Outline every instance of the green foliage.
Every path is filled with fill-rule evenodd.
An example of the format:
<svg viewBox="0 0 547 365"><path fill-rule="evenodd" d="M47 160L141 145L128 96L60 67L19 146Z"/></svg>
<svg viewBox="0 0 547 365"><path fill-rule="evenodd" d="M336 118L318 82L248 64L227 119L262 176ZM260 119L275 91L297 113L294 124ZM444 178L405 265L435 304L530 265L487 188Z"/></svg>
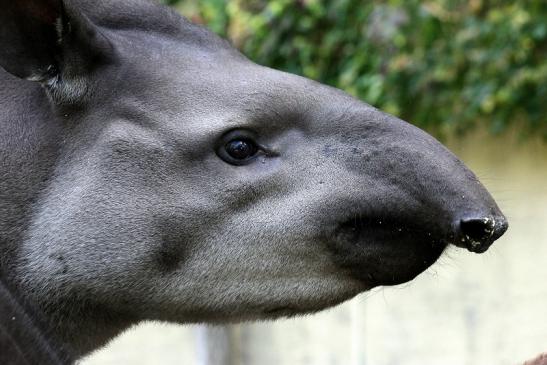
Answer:
<svg viewBox="0 0 547 365"><path fill-rule="evenodd" d="M183 14L195 21L202 22L221 35L229 38L250 58L259 63L305 76L340 88L371 104L441 135L462 132L481 124L496 134L514 125L526 134L539 134L547 140L547 2L543 0L433 0L429 1L411 0L368 1L346 0L329 1L319 0L245 0L205 0L193 3L186 1L178 5Z"/></svg>

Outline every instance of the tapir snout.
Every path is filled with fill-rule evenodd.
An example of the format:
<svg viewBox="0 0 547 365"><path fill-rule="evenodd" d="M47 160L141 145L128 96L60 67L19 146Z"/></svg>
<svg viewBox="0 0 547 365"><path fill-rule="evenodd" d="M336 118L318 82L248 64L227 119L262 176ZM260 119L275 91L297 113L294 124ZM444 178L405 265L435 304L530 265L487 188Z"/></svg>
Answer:
<svg viewBox="0 0 547 365"><path fill-rule="evenodd" d="M337 224L333 229L329 246L337 264L349 270L353 276L373 285L396 284L410 280L433 263L450 243L477 253L483 252L507 230L507 221L491 196L471 171L452 153L432 137L418 128L355 100L345 111L345 131L340 132L341 126L331 126L331 140L322 141L322 157L336 162L335 173L329 174L337 180L336 185L330 187L334 197L347 199L342 212L337 213ZM331 95L329 101L337 100L336 95ZM347 176L346 181L340 181L341 176ZM351 191L347 197L344 191Z"/></svg>

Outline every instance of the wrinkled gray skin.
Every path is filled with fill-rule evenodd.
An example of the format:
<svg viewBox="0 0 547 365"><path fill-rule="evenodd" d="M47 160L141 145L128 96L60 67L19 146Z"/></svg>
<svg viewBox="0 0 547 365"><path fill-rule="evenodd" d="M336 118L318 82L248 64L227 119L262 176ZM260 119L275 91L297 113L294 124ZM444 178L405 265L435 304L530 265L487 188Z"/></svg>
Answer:
<svg viewBox="0 0 547 365"><path fill-rule="evenodd" d="M0 242L3 276L52 321L55 335L78 357L98 347L129 326L146 319L180 322L221 322L271 318L316 311L335 305L375 286L407 282L431 265L450 242L482 253L508 226L492 198L473 174L456 157L425 132L330 87L297 76L256 65L207 30L191 24L168 9L140 0L86 2L65 0L64 11L56 0L32 1L34 12L12 1L2 0L0 65L8 72L0 71ZM239 166L225 162L217 153L238 130L252 135L263 148L250 163ZM485 238L461 230L460 221L477 218L491 224Z"/></svg>

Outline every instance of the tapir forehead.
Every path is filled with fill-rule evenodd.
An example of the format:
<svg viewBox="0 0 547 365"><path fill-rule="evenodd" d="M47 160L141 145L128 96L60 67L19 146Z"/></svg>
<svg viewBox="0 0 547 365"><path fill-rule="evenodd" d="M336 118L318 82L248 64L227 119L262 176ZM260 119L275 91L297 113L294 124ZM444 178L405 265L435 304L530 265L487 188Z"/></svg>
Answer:
<svg viewBox="0 0 547 365"><path fill-rule="evenodd" d="M221 123L223 128L250 127L258 125L262 128L282 129L287 127L305 129L319 127L323 130L348 126L352 123L377 122L385 119L383 113L339 90L302 77L255 64L235 50L225 48L212 50L178 40L158 38L150 35L147 40L131 36L121 42L122 63L121 72L117 77L121 80L120 87L129 100L145 111L165 115L154 119L167 123L183 122L187 125L199 124L201 130Z"/></svg>

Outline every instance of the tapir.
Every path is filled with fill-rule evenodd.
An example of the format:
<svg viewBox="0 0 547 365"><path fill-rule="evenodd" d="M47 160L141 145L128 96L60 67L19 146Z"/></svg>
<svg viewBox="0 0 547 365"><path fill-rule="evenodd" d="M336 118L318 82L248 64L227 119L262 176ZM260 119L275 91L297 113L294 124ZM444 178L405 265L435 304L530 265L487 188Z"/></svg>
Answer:
<svg viewBox="0 0 547 365"><path fill-rule="evenodd" d="M413 279L436 261L449 244L482 253L507 230L508 223L488 191L463 163L430 135L339 90L308 79L254 64L218 35L188 21L169 8L147 0L0 0L0 247L2 280L22 306L47 322L47 337L76 359L100 347L122 331L143 320L220 323L283 317L318 311L337 304L377 286L399 284Z"/></svg>

